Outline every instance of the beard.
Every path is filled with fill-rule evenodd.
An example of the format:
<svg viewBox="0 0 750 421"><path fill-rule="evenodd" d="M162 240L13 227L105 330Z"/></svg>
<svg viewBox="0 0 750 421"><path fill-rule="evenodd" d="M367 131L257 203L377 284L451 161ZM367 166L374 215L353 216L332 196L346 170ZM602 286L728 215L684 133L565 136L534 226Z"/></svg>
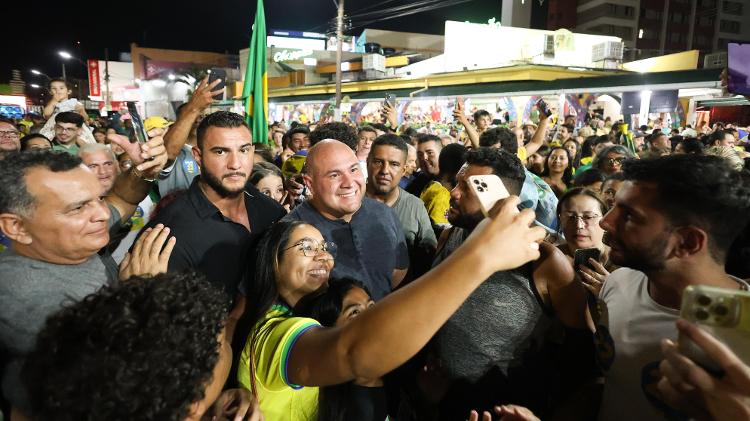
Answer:
<svg viewBox="0 0 750 421"><path fill-rule="evenodd" d="M244 191L244 184L242 187L235 189L229 189L222 184L222 180L219 177L202 167L201 168L201 180L205 182L210 187L220 196L223 198L229 198L236 197ZM241 175L247 179L247 174L240 172L235 172L225 175Z"/></svg>
<svg viewBox="0 0 750 421"><path fill-rule="evenodd" d="M663 234L647 244L640 246L627 246L616 240L606 231L603 238L604 244L611 246L615 245L616 251L610 253L610 260L617 265L631 268L645 273L652 272L659 272L665 270L667 257L665 253L669 240L669 234Z"/></svg>
<svg viewBox="0 0 750 421"><path fill-rule="evenodd" d="M447 216L448 221L454 226L471 231L481 222L484 217L481 213L477 214L468 214L461 212L459 208L452 203ZM450 209L453 209L459 212L458 216L450 214Z"/></svg>

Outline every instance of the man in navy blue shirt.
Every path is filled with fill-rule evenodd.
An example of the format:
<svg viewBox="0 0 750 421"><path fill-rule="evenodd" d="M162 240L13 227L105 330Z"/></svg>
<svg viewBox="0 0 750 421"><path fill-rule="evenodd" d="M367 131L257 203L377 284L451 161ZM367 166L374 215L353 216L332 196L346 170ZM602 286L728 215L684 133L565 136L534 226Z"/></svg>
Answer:
<svg viewBox="0 0 750 421"><path fill-rule="evenodd" d="M377 300L385 296L403 280L409 265L405 235L394 211L386 205L365 197L365 180L358 160L351 148L339 141L328 139L318 143L309 150L304 177L305 184L312 192L312 198L297 207L284 218L304 221L316 227L327 241L333 241L337 246L337 255L332 273L333 277L350 277L360 280L368 287L373 299Z"/></svg>

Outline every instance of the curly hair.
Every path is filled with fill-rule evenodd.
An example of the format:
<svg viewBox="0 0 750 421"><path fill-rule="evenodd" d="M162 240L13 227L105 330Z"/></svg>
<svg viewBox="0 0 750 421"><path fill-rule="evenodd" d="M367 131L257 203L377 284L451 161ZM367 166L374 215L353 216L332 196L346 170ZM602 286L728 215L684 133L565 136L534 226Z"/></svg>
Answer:
<svg viewBox="0 0 750 421"><path fill-rule="evenodd" d="M204 398L204 388L212 380L213 371L219 360L220 336L228 313L228 298L208 282L203 275L188 272L180 274L160 275L153 278L134 277L116 287L106 287L51 316L37 338L36 349L28 355L22 375L30 395L34 420L184 420L192 404Z"/></svg>
<svg viewBox="0 0 750 421"><path fill-rule="evenodd" d="M313 146L319 142L326 139L335 139L349 146L354 151L356 151L358 143L358 138L356 130L345 123L339 122L333 122L320 125L309 134L310 145Z"/></svg>
<svg viewBox="0 0 750 421"><path fill-rule="evenodd" d="M519 195L523 186L526 175L523 166L517 156L506 151L494 148L479 148L469 151L466 155L466 162L471 165L484 166L492 168L492 173L501 178L509 193L513 195Z"/></svg>

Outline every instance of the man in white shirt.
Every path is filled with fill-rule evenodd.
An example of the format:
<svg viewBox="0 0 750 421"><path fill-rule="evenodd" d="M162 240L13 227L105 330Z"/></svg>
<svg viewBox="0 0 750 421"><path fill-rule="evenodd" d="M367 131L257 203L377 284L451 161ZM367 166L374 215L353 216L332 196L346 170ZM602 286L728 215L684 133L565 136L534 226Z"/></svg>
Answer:
<svg viewBox="0 0 750 421"><path fill-rule="evenodd" d="M678 318L682 292L689 285L706 285L725 288L748 289L747 283L725 273L724 263L731 244L750 218L750 184L747 176L733 170L719 158L709 156L675 155L651 160L630 160L623 165L624 181L616 196L614 208L599 222L605 230L605 243L611 247L609 256L612 263L624 267L615 271L606 279L594 317L597 327L598 358L606 377L603 397L599 416L599 420L662 420L672 410L660 400L656 387L660 378L659 365L663 357L660 348L661 338L676 340L675 322Z"/></svg>

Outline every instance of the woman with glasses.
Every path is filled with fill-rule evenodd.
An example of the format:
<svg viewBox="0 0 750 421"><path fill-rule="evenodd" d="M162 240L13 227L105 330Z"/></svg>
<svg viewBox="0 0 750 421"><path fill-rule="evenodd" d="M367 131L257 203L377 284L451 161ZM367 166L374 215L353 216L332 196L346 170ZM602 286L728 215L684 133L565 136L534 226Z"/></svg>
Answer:
<svg viewBox="0 0 750 421"><path fill-rule="evenodd" d="M545 165L541 177L552 189L555 194L558 198L562 196L567 189L572 185L573 178L571 165L572 161L568 150L563 147L553 147L545 162Z"/></svg>
<svg viewBox="0 0 750 421"><path fill-rule="evenodd" d="M626 159L632 159L636 158L636 155L626 147L621 145L614 145L601 150L595 157L592 163L592 168L597 168L606 176L622 171L622 162Z"/></svg>
<svg viewBox="0 0 750 421"><path fill-rule="evenodd" d="M318 406L318 387L345 383L357 379L376 379L398 367L418 352L475 289L494 272L514 268L539 257L539 243L545 234L542 228L528 228L534 218L534 212L525 210L519 214L514 209L520 201L514 197L506 199L499 211L479 225L470 238L446 260L434 269L405 287L392 293L369 309L340 327L322 327L313 319L295 316L294 309L301 299L325 286L334 264L334 246L326 241L315 227L299 221L282 221L272 226L259 243L254 280L248 283L246 319L253 327L239 361L238 380L242 386L251 390L261 403L262 412L268 420L315 420ZM486 249L493 249L498 257L486 259Z"/></svg>
<svg viewBox="0 0 750 421"><path fill-rule="evenodd" d="M597 248L600 252L600 259L596 262L589 262L592 268L581 266L575 268L579 276L589 290L597 294L602 285L604 280L614 268L609 264L608 257L609 249L603 242L604 231L598 224L607 210L606 205L595 191L584 188L574 188L563 194L558 203L558 215L560 226L565 242L557 247L573 261L576 250L582 249Z"/></svg>

